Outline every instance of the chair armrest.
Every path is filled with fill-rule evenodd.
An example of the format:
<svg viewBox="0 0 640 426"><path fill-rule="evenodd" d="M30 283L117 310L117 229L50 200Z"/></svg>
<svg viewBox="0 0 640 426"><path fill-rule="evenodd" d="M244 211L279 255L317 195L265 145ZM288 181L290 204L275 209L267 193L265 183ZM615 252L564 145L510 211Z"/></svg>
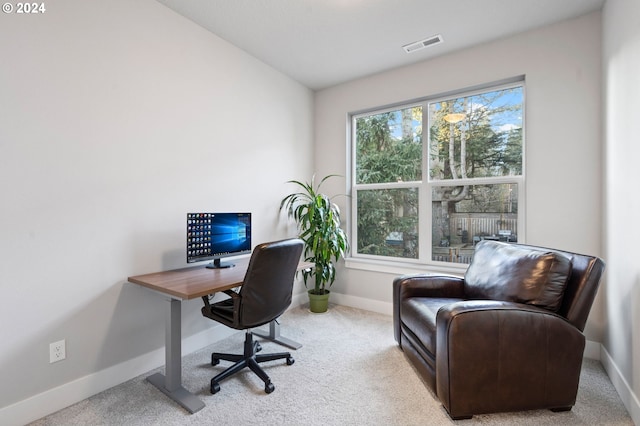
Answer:
<svg viewBox="0 0 640 426"><path fill-rule="evenodd" d="M214 297L216 293L211 293L213 294L206 295L201 297L206 308L209 309L211 308L210 298ZM224 293L231 297L234 301L234 306L235 304L235 300L240 298L239 294L233 290L224 290L223 293Z"/></svg>
<svg viewBox="0 0 640 426"><path fill-rule="evenodd" d="M229 296L233 299L237 299L241 297L239 295L236 291L232 290L225 290L222 292L226 294Z"/></svg>
<svg viewBox="0 0 640 426"><path fill-rule="evenodd" d="M202 298L204 305L201 311L204 316L216 321L220 322L230 327L239 329L239 313L242 297L236 292L232 290L225 290L222 292L231 297L212 304L209 298L215 295L215 293L210 295L202 296Z"/></svg>
<svg viewBox="0 0 640 426"><path fill-rule="evenodd" d="M408 298L415 297L454 298L463 298L464 294L464 281L461 277L438 275L416 274L418 275L405 275L395 278L393 282L393 311L394 335L397 342L400 343L400 308L402 301Z"/></svg>
<svg viewBox="0 0 640 426"><path fill-rule="evenodd" d="M529 305L508 302L475 300L457 302L443 307L438 311L436 321L436 385L437 395L451 416L456 417L495 411L523 410L527 407L571 407L575 402L585 342L584 335L564 318L550 311Z"/></svg>

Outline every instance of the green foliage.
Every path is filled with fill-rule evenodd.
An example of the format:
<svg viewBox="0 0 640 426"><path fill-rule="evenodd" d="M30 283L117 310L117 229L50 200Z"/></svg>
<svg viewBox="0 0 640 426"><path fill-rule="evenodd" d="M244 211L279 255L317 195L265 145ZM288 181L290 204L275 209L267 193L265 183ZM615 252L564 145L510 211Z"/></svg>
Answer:
<svg viewBox="0 0 640 426"><path fill-rule="evenodd" d="M339 207L326 195L320 192L320 188L323 182L334 175L327 175L315 186L315 175L309 183L295 180L287 181L298 186L302 191L289 194L283 198L280 204L280 210L286 209L288 216L296 222L299 232L299 238L303 240L305 245L304 252L305 260L314 263L315 267L310 270L303 270L303 277L306 286L310 277L314 277L314 287L311 291L315 294L325 294L327 283L330 287L335 280L335 267L334 262L345 255L349 248L347 237L340 225L341 224Z"/></svg>
<svg viewBox="0 0 640 426"><path fill-rule="evenodd" d="M416 129L417 135L409 134L403 134L402 138L393 138L391 132L391 127L398 126L406 126L405 120L411 120L414 115L421 115L422 108L417 107L407 110L403 110L414 114L402 116L397 111L357 118L356 123L356 156L357 160L356 179L357 183L380 183L404 181L417 181L421 179L422 167L422 145L420 129ZM410 128L413 123L409 122Z"/></svg>
<svg viewBox="0 0 640 426"><path fill-rule="evenodd" d="M356 120L356 181L360 184L414 182L422 180L422 128L420 124L422 117L422 106L417 106L395 111L360 117ZM417 258L417 216L418 206L415 188L403 189L365 189L357 191L358 221L358 253L365 254L399 257ZM388 239L393 231L392 239Z"/></svg>
<svg viewBox="0 0 640 426"><path fill-rule="evenodd" d="M358 192L358 253L375 255L412 258L418 258L417 233L418 219L417 215L418 207L418 194L415 188L403 189L367 190ZM386 241L392 231L397 239L402 236L402 240ZM398 206L402 206L404 214L398 215Z"/></svg>
<svg viewBox="0 0 640 426"><path fill-rule="evenodd" d="M376 183L406 181L419 181L421 178L421 171L422 159L421 161L422 148L421 144L413 143L393 144L387 151L381 152L371 152L369 155L360 157L357 170L358 176L358 181L362 183Z"/></svg>

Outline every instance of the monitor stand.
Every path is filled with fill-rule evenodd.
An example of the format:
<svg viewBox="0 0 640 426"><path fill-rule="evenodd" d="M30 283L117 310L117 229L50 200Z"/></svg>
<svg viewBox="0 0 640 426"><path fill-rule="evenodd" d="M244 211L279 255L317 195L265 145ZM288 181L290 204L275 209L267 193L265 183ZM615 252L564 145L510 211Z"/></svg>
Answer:
<svg viewBox="0 0 640 426"><path fill-rule="evenodd" d="M215 260L207 265L206 264L206 268L211 269L221 269L233 267L235 266L235 264L229 263L222 264L220 260L221 259L213 259Z"/></svg>

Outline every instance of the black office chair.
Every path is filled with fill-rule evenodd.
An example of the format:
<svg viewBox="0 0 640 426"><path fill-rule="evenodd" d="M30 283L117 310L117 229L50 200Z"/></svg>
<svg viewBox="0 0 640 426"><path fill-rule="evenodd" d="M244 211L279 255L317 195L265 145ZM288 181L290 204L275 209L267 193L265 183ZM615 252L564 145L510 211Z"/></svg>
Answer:
<svg viewBox="0 0 640 426"><path fill-rule="evenodd" d="M220 381L248 367L265 382L265 393L271 393L275 388L269 377L259 365L259 363L280 359L286 359L287 366L293 364L294 360L289 352L266 354L257 354L261 349L259 343L254 341L251 329L268 323L276 319L287 309L291 302L294 277L302 254L303 242L298 238L260 244L254 248L243 283L238 292L231 290L224 291L230 298L211 304L208 296L202 296L205 305L201 311L204 316L232 328L246 331L244 346L244 351L242 355L233 354L211 353L211 365L216 366L220 359L236 363L211 379L211 393L215 395L220 389Z"/></svg>

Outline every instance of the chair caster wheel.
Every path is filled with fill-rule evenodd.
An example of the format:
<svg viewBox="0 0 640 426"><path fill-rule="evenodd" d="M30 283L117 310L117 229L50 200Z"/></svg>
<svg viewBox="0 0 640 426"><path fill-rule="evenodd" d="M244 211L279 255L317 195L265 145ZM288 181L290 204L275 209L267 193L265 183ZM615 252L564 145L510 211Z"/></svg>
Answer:
<svg viewBox="0 0 640 426"><path fill-rule="evenodd" d="M217 357L216 359L212 354L211 361L211 365L214 366L218 365L220 361Z"/></svg>
<svg viewBox="0 0 640 426"><path fill-rule="evenodd" d="M211 383L210 390L211 394L215 394L220 391L220 385L216 382L212 380Z"/></svg>
<svg viewBox="0 0 640 426"><path fill-rule="evenodd" d="M290 365L294 364L295 360L294 358L290 357L289 356L286 360L286 364L289 365Z"/></svg>
<svg viewBox="0 0 640 426"><path fill-rule="evenodd" d="M272 393L275 389L275 385L274 387L273 383L269 382L270 383L265 384L265 392L268 394Z"/></svg>
<svg viewBox="0 0 640 426"><path fill-rule="evenodd" d="M257 342L256 343L255 351L258 352L260 352L262 349L261 345Z"/></svg>

